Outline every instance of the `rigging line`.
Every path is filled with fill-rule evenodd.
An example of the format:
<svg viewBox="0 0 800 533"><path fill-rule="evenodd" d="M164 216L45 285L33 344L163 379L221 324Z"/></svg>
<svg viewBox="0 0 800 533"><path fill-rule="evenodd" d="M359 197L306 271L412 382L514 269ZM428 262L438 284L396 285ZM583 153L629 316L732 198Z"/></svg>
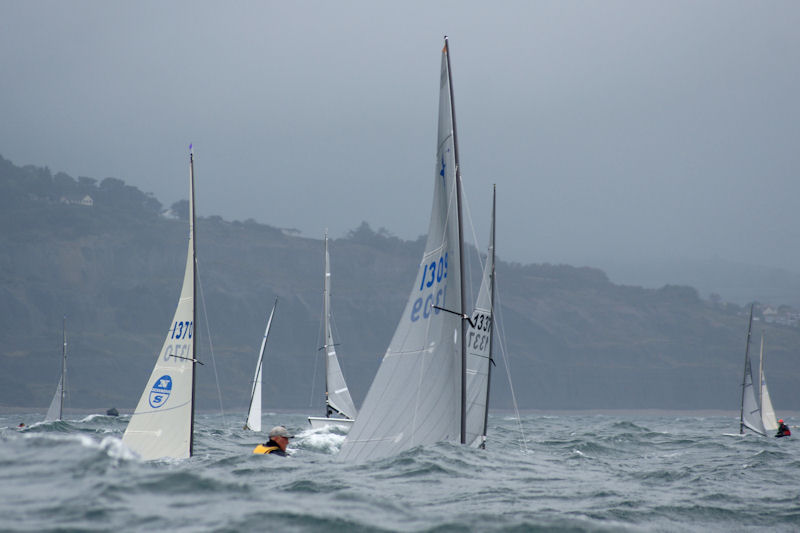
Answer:
<svg viewBox="0 0 800 533"><path fill-rule="evenodd" d="M466 196L466 193L462 187L462 205L466 207L466 215L472 235L475 252L478 258L478 262L480 266L480 274L481 272L480 282L482 285L483 279L483 273L485 268L485 264L478 244L478 240L470 210L468 200ZM470 270L470 291L471 301L475 301L474 295L472 293L474 284L472 278L472 273L471 266L469 266ZM468 265L472 265L470 261ZM488 262L488 255L486 259Z"/></svg>
<svg viewBox="0 0 800 533"><path fill-rule="evenodd" d="M505 339L504 320L502 316L502 307L499 302L499 293L498 284L495 273L494 290L495 306L492 310L492 315L494 318L496 310L498 312L497 316L499 320L495 320L495 327L497 328L499 335L497 335L500 347L500 351L504 362L508 381L512 396L512 400L517 420L522 442L523 453L528 453L526 439L511 376L510 365L505 348L506 344Z"/></svg>
<svg viewBox="0 0 800 533"><path fill-rule="evenodd" d="M203 288L201 280L199 262L195 256L195 263L197 275L197 283L199 287L201 299L206 326L210 352L217 388L221 414L223 419L223 426L227 428L227 424L222 401L222 396L215 358L214 354L212 338L210 330L209 318L206 307Z"/></svg>

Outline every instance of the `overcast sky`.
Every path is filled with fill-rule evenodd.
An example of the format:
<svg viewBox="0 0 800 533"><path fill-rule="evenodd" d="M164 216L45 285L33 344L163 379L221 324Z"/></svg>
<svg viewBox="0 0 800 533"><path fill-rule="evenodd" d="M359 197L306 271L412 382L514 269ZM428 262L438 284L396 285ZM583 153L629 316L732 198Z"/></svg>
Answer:
<svg viewBox="0 0 800 533"><path fill-rule="evenodd" d="M195 146L198 213L301 229L306 236L319 237L326 227L337 238L364 221L404 238L415 238L427 230L434 166L440 51L445 33L450 39L462 171L469 209L481 249L486 246L492 182L498 185L498 253L501 259L607 267L715 257L800 271L800 2L679 1L363 2L54 2L0 0L0 155L18 164L45 165L73 176L116 177L156 195L166 206L186 196L188 143Z"/></svg>

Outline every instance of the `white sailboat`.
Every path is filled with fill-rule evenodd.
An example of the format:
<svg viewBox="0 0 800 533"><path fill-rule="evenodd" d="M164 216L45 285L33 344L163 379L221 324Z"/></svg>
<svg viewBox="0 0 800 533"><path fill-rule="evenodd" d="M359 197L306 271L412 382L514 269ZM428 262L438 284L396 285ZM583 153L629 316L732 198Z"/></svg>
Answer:
<svg viewBox="0 0 800 533"><path fill-rule="evenodd" d="M335 425L348 428L352 425L357 413L339 363L332 334L330 300L331 278L327 232L324 239L325 247L325 271L323 295L323 316L325 340L323 347L325 351L326 375L326 417L307 417L312 428L318 428Z"/></svg>
<svg viewBox="0 0 800 533"><path fill-rule="evenodd" d="M764 375L764 335L762 331L760 359L757 377L753 374L751 361L749 355L749 349L752 323L753 307L751 303L748 326L744 373L742 385L742 396L740 418L740 434L744 434L745 428L759 435L764 436L769 432L775 432L779 428L767 387Z"/></svg>
<svg viewBox="0 0 800 533"><path fill-rule="evenodd" d="M193 157L190 146L189 180L190 184L188 249L182 288L176 310L152 372L123 436L122 441L144 460L163 458L187 458L192 455L193 445L195 373L196 355L195 328L196 320L195 305L196 255Z"/></svg>
<svg viewBox="0 0 800 533"><path fill-rule="evenodd" d="M261 432L262 425L262 391L263 359L264 353L278 299L276 298L275 302L268 318L266 328L263 336L251 391L250 403L245 424L243 429Z"/></svg>
<svg viewBox="0 0 800 533"><path fill-rule="evenodd" d="M461 185L448 42L446 37L442 52L436 163L433 184L433 202L425 250L407 304L356 420L342 445L339 456L345 460L362 461L396 454L416 446L445 441L467 443L467 397L464 294L461 207ZM419 211L419 206L413 206L410 212Z"/></svg>
<svg viewBox="0 0 800 533"><path fill-rule="evenodd" d="M467 384L466 403L466 442L474 446L485 447L491 374L493 334L493 310L495 251L495 191L493 188L493 198L489 248L483 272L481 284L472 317L468 325L466 335L466 378Z"/></svg>
<svg viewBox="0 0 800 533"><path fill-rule="evenodd" d="M44 420L46 422L57 421L61 421L63 417L63 407L66 390L66 370L67 342L65 328L66 317L64 315L62 323L62 358L61 375L54 395L52 399Z"/></svg>
<svg viewBox="0 0 800 533"><path fill-rule="evenodd" d="M740 415L740 434L744 434L745 427L758 435L765 435L760 409L758 402L758 395L755 388L749 352L752 324L753 306L751 305L749 316L746 345L744 372L742 386L741 408Z"/></svg>

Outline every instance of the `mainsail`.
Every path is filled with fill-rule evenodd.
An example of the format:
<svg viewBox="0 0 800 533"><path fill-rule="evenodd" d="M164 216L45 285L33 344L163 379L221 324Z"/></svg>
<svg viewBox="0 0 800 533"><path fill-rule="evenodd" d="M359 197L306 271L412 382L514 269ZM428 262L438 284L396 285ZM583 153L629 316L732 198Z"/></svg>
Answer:
<svg viewBox="0 0 800 533"><path fill-rule="evenodd" d="M67 342L65 328L66 317L64 315L62 323L62 365L60 378L54 395L52 399L44 420L46 422L62 420L64 398L66 391L66 354Z"/></svg>
<svg viewBox="0 0 800 533"><path fill-rule="evenodd" d="M193 444L194 400L195 377L194 366L197 361L195 354L195 289L196 267L194 191L193 156L190 150L189 240L183 283L176 311L150 377L123 436L123 443L146 460L161 458L186 458L192 456Z"/></svg>
<svg viewBox="0 0 800 533"><path fill-rule="evenodd" d="M325 335L325 342L323 347L326 352L326 417L337 414L350 419L356 418L357 412L347 386L336 354L331 325L331 311L330 302L331 280L330 262L328 244L328 237L326 232L325 237L325 268L323 306L323 316Z"/></svg>
<svg viewBox="0 0 800 533"><path fill-rule="evenodd" d="M744 433L744 427L760 435L765 435L765 429L763 424L760 406L758 401L760 394L760 386L754 381L749 351L751 333L753 309L753 305L751 303L746 342L746 347L744 373L742 385L742 396L740 418L740 434Z"/></svg>
<svg viewBox="0 0 800 533"><path fill-rule="evenodd" d="M251 395L248 413L244 427L244 430L261 431L262 423L262 389L263 359L265 348L268 338L271 325L278 299L276 298L275 302L268 318L266 328L263 336L251 391Z"/></svg>
<svg viewBox="0 0 800 533"><path fill-rule="evenodd" d="M485 446L487 417L492 358L494 270L495 250L494 240L495 234L495 195L493 190L493 201L489 248L474 312L466 332L466 379L467 383L466 432L466 442L474 446Z"/></svg>
<svg viewBox="0 0 800 533"><path fill-rule="evenodd" d="M461 208L460 201L460 180L448 45L446 37L441 64L437 148L433 186L433 202L425 250L405 309L356 420L341 448L340 455L343 459L359 461L395 454L421 444L430 444L441 441L465 442L465 405L463 301Z"/></svg>
<svg viewBox="0 0 800 533"><path fill-rule="evenodd" d="M761 342L759 371L760 379L760 399L762 423L765 430L771 432L776 432L778 428L777 418L774 411L766 383L764 368L764 345L765 341L763 332L762 330Z"/></svg>

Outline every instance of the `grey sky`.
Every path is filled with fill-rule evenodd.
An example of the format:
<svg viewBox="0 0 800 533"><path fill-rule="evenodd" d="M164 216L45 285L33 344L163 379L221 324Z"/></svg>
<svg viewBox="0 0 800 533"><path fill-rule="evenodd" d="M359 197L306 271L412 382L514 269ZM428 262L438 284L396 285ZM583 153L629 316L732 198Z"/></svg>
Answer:
<svg viewBox="0 0 800 533"><path fill-rule="evenodd" d="M796 2L679 1L529 2L176 2L1 2L0 9L0 154L18 164L38 164L76 176L117 177L154 194L167 205L185 196L188 143L195 143L199 213L302 229L305 235L319 237L327 226L335 238L364 221L408 239L426 232L434 167L439 60L443 34L450 35L459 139L465 188L481 249L486 246L491 184L498 183L498 255L507 260L613 267L666 260L719 258L800 270L798 217L800 141L800 5Z"/></svg>

